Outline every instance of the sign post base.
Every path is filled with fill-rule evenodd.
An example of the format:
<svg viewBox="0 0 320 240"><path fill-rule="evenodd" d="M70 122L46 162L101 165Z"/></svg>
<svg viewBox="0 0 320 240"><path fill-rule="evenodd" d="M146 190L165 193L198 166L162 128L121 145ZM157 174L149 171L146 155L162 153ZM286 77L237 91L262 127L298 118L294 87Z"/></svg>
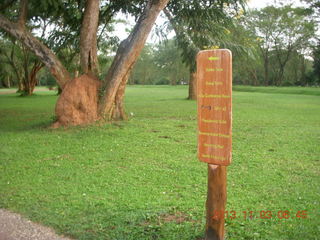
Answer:
<svg viewBox="0 0 320 240"><path fill-rule="evenodd" d="M206 227L205 240L224 240L224 235L225 229L224 231L225 217L224 219L226 200L227 194L226 187L226 183L227 171L226 166L222 166L210 164L208 164L208 187L206 207Z"/></svg>

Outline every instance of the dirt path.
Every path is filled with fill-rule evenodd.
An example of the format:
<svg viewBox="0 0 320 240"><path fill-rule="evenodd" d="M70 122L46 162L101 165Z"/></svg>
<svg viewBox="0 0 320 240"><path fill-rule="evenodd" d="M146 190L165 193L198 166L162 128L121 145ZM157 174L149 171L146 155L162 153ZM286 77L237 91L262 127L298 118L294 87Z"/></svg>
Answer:
<svg viewBox="0 0 320 240"><path fill-rule="evenodd" d="M16 93L17 90L15 89L11 89L13 90L1 91L0 90L0 95L9 94ZM47 89L42 89L44 88L37 89L37 88L33 91L36 92L45 92L50 90Z"/></svg>
<svg viewBox="0 0 320 240"><path fill-rule="evenodd" d="M24 218L20 214L13 213L3 209L0 209L0 240L72 240L63 236L59 236L51 229L32 222Z"/></svg>
<svg viewBox="0 0 320 240"><path fill-rule="evenodd" d="M9 94L14 93L17 91L15 90L9 90L5 91L0 91L0 95L5 94ZM1 240L1 239L0 238L0 240Z"/></svg>

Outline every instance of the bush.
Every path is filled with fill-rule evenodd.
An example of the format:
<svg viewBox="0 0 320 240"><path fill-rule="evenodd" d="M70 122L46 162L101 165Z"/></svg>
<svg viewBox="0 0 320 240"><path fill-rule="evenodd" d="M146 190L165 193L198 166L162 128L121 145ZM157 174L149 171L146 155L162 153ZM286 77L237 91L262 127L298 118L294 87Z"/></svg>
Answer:
<svg viewBox="0 0 320 240"><path fill-rule="evenodd" d="M163 78L159 80L154 84L159 85L169 85L170 83L171 82L167 79Z"/></svg>

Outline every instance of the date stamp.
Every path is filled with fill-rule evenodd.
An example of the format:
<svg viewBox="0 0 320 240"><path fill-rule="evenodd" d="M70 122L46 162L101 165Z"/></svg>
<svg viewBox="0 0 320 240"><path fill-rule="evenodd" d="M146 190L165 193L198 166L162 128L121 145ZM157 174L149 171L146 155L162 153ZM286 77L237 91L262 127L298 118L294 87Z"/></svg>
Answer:
<svg viewBox="0 0 320 240"><path fill-rule="evenodd" d="M233 210L229 211L214 211L213 213L213 217L211 217L215 220L228 219L234 220L232 219L237 219L241 218L245 220L262 219L278 219L282 220L291 219L304 219L308 218L308 212L305 210L292 211L286 210L273 211L269 210L251 211L236 211Z"/></svg>

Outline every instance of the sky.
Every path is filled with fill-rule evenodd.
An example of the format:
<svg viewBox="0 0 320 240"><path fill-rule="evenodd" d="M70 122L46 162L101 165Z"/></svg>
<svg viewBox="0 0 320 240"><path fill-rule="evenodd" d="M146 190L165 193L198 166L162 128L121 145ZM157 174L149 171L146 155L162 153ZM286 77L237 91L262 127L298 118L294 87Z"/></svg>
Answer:
<svg viewBox="0 0 320 240"><path fill-rule="evenodd" d="M263 8L270 5L275 5L280 2L288 4L292 3L295 6L303 6L304 4L299 0L249 0L248 3L249 8L256 8L258 9Z"/></svg>
<svg viewBox="0 0 320 240"><path fill-rule="evenodd" d="M260 9L266 7L266 6L275 5L279 4L280 2L283 3L289 4L291 3L295 6L303 6L303 5L302 1L298 0L250 0L246 3L248 4L248 8L252 9L257 8L255 9ZM118 24L116 28L117 29L114 34L120 38L120 40L125 40L123 39L127 38L128 34L125 30L128 26L124 24ZM157 39L154 33L154 27L148 38L147 42L152 43L157 42ZM124 18L128 19L128 23L133 26L135 23L134 19L130 17L124 16L119 15L118 17L123 19ZM163 18L165 17L159 16L156 22L156 24L161 25L167 19ZM172 31L172 33L171 33L166 37L171 38L175 35Z"/></svg>
<svg viewBox="0 0 320 240"><path fill-rule="evenodd" d="M273 5L274 3L274 1L272 0L252 0L248 1L248 4L249 8L255 8L259 9L265 7L269 5Z"/></svg>

